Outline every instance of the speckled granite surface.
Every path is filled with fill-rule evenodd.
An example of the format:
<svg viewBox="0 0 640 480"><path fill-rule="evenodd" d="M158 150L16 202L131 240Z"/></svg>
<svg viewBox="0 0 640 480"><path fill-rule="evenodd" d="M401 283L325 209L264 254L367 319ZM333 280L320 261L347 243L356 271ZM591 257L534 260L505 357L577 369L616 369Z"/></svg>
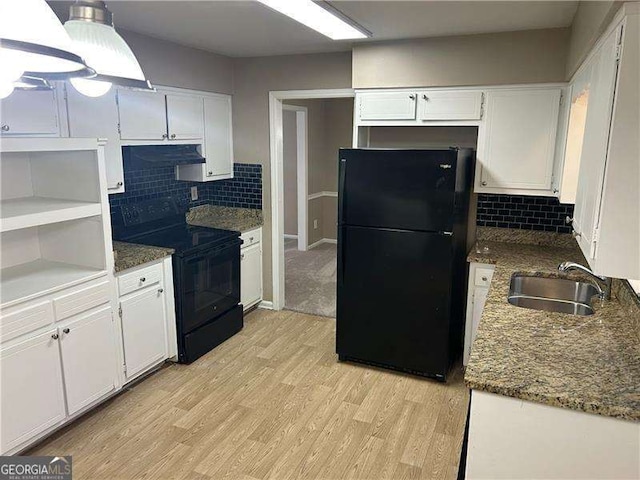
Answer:
<svg viewBox="0 0 640 480"><path fill-rule="evenodd" d="M157 260L174 253L174 249L161 247L141 245L115 241L113 243L115 266L115 273L144 264L152 261Z"/></svg>
<svg viewBox="0 0 640 480"><path fill-rule="evenodd" d="M209 205L202 205L191 209L187 214L187 223L192 225L238 231L242 233L263 226L262 210L254 209L228 207Z"/></svg>
<svg viewBox="0 0 640 480"><path fill-rule="evenodd" d="M614 289L614 299L603 303L594 299L595 314L591 316L576 316L521 308L508 304L507 299L511 275L516 272L528 272L546 276L560 276L556 266L562 261L568 260L586 264L578 248L561 248L543 245L511 244L484 240L479 245L489 247L488 253L470 252L469 261L497 264L465 375L465 381L468 387L545 404L640 422L640 336L639 328L640 307L635 300L621 292L620 287Z"/></svg>

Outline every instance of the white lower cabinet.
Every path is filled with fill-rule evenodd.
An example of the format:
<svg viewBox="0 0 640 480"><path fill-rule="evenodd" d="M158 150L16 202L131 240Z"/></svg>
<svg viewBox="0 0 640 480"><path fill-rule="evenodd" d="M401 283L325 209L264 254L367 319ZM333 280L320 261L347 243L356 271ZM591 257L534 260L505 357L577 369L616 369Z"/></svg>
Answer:
<svg viewBox="0 0 640 480"><path fill-rule="evenodd" d="M463 357L463 364L467 365L473 343L482 314L487 297L495 266L494 265L477 263L470 263L469 272L468 292L466 314L465 335Z"/></svg>
<svg viewBox="0 0 640 480"><path fill-rule="evenodd" d="M640 478L640 423L527 401L472 389L470 412L468 444L465 479L635 479Z"/></svg>
<svg viewBox="0 0 640 480"><path fill-rule="evenodd" d="M134 378L140 373L166 358L166 334L165 330L166 324L164 306L164 289L157 284L131 294L121 300L120 304L122 316L123 343L126 369L125 373L127 380Z"/></svg>
<svg viewBox="0 0 640 480"><path fill-rule="evenodd" d="M262 229L260 228L244 233L241 237L244 242L241 249L241 302L245 310L257 304L262 300L263 296L262 263L262 242L261 244Z"/></svg>
<svg viewBox="0 0 640 480"><path fill-rule="evenodd" d="M55 327L39 335L0 350L0 417L2 418L0 436L0 451L6 453L62 421L66 417L64 395L64 390L58 341L59 335Z"/></svg>
<svg viewBox="0 0 640 480"><path fill-rule="evenodd" d="M107 305L95 312L78 318L60 325L58 331L65 383L68 414L72 415L113 390L117 387L117 377L116 344L111 305Z"/></svg>
<svg viewBox="0 0 640 480"><path fill-rule="evenodd" d="M171 257L169 257L124 271L116 275L119 293L119 314L121 318L125 382L129 382L156 367L167 359L177 356L175 316L175 307L173 291L173 279Z"/></svg>

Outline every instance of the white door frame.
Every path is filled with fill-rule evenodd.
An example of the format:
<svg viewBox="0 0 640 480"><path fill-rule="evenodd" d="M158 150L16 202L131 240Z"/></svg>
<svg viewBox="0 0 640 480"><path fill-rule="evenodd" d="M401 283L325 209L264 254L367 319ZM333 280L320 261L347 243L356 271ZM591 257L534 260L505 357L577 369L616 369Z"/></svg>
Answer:
<svg viewBox="0 0 640 480"><path fill-rule="evenodd" d="M334 98L355 98L355 91L351 89L321 89L319 90L305 90L273 91L269 92L270 153L271 173L271 195L272 267L273 310L281 310L284 306L284 292L285 288L284 265L284 195L283 140L283 126L282 122L283 100L292 100Z"/></svg>
<svg viewBox="0 0 640 480"><path fill-rule="evenodd" d="M308 243L307 235L308 231L307 226L307 214L308 204L307 200L308 192L308 132L307 127L308 123L308 108L300 106L282 104L283 110L292 111L296 113L296 137L297 187L296 191L297 195L297 236L298 250L303 251L307 251Z"/></svg>

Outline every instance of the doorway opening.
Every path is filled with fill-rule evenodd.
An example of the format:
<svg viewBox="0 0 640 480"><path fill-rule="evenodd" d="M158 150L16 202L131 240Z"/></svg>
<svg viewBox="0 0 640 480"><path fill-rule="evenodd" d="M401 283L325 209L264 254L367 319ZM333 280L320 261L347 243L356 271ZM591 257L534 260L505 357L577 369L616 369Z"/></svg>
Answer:
<svg viewBox="0 0 640 480"><path fill-rule="evenodd" d="M335 317L336 303L336 273L338 182L338 148L352 146L354 94L352 90L270 92L270 107L272 172L272 209L273 309L285 308L321 316Z"/></svg>

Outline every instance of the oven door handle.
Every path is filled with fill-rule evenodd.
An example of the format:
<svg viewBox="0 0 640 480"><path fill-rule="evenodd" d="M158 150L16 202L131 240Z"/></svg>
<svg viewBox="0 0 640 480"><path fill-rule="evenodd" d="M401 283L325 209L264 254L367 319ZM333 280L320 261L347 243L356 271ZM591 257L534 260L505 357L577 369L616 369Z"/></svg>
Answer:
<svg viewBox="0 0 640 480"><path fill-rule="evenodd" d="M191 256L186 257L184 261L188 264L194 263L206 258L218 255L224 251L229 249L240 245L240 239L235 240L224 244L213 249L205 250Z"/></svg>

